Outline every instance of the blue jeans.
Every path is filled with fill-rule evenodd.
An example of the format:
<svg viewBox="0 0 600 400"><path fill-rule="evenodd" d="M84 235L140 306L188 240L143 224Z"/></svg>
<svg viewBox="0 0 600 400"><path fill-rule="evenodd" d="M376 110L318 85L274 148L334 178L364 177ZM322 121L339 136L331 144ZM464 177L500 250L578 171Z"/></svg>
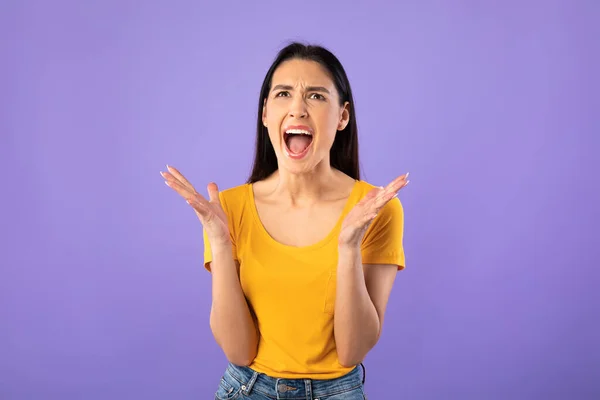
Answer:
<svg viewBox="0 0 600 400"><path fill-rule="evenodd" d="M292 379L274 378L245 367L229 364L221 380L215 396L215 400L231 400L235 399L242 400L276 400L280 399L297 400L362 400L366 399L364 392L364 365L362 377L358 367L354 368L351 372L339 378L322 380L306 379Z"/></svg>

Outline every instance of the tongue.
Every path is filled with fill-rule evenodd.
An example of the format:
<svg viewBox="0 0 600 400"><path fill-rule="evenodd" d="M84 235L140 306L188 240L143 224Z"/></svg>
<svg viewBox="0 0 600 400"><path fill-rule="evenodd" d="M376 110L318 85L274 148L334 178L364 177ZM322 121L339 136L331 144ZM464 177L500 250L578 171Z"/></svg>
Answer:
<svg viewBox="0 0 600 400"><path fill-rule="evenodd" d="M291 151L296 154L302 153L309 145L311 141L310 137L306 135L292 135L289 139L288 146Z"/></svg>

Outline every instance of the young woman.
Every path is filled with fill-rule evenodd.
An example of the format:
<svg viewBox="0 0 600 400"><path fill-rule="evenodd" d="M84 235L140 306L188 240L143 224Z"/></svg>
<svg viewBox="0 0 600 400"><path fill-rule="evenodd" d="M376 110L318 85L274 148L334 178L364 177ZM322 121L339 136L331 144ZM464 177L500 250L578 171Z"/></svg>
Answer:
<svg viewBox="0 0 600 400"><path fill-rule="evenodd" d="M399 176L385 187L376 187L360 179L356 119L350 85L342 65L332 53L321 47L293 43L280 51L266 75L260 92L254 167L247 183L220 192L215 183L208 184L208 200L198 193L177 169L170 167L162 174L167 184L183 197L194 210L204 227L205 267L212 273L212 304L209 326L229 362L215 395L215 399L364 399L364 368L362 361L380 337L387 303L397 271L404 268L403 233L403 209L396 193L408 183L407 174Z"/></svg>

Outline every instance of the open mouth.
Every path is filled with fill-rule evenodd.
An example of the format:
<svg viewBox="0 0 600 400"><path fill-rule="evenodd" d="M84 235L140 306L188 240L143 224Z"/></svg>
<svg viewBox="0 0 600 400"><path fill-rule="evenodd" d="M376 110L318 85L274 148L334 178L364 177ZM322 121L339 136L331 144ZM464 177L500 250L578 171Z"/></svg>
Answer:
<svg viewBox="0 0 600 400"><path fill-rule="evenodd" d="M288 153L290 157L297 158L304 156L308 151L313 141L313 134L311 130L306 127L298 128L297 126L292 128L288 128L284 133L284 139Z"/></svg>

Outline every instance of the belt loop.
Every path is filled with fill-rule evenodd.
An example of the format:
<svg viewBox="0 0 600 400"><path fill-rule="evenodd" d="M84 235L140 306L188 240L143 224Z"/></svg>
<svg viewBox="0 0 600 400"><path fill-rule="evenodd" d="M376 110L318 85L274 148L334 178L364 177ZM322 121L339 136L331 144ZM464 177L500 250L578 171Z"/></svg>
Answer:
<svg viewBox="0 0 600 400"><path fill-rule="evenodd" d="M362 383L364 386L366 379L366 369L363 363L361 362L360 364L363 370L363 376Z"/></svg>
<svg viewBox="0 0 600 400"><path fill-rule="evenodd" d="M304 380L305 384L306 400L313 400L312 391L312 386L311 381L310 379L306 379Z"/></svg>
<svg viewBox="0 0 600 400"><path fill-rule="evenodd" d="M249 395L258 377L259 373L257 372L252 370L252 375L250 379L247 384L242 386L242 391L245 395Z"/></svg>

